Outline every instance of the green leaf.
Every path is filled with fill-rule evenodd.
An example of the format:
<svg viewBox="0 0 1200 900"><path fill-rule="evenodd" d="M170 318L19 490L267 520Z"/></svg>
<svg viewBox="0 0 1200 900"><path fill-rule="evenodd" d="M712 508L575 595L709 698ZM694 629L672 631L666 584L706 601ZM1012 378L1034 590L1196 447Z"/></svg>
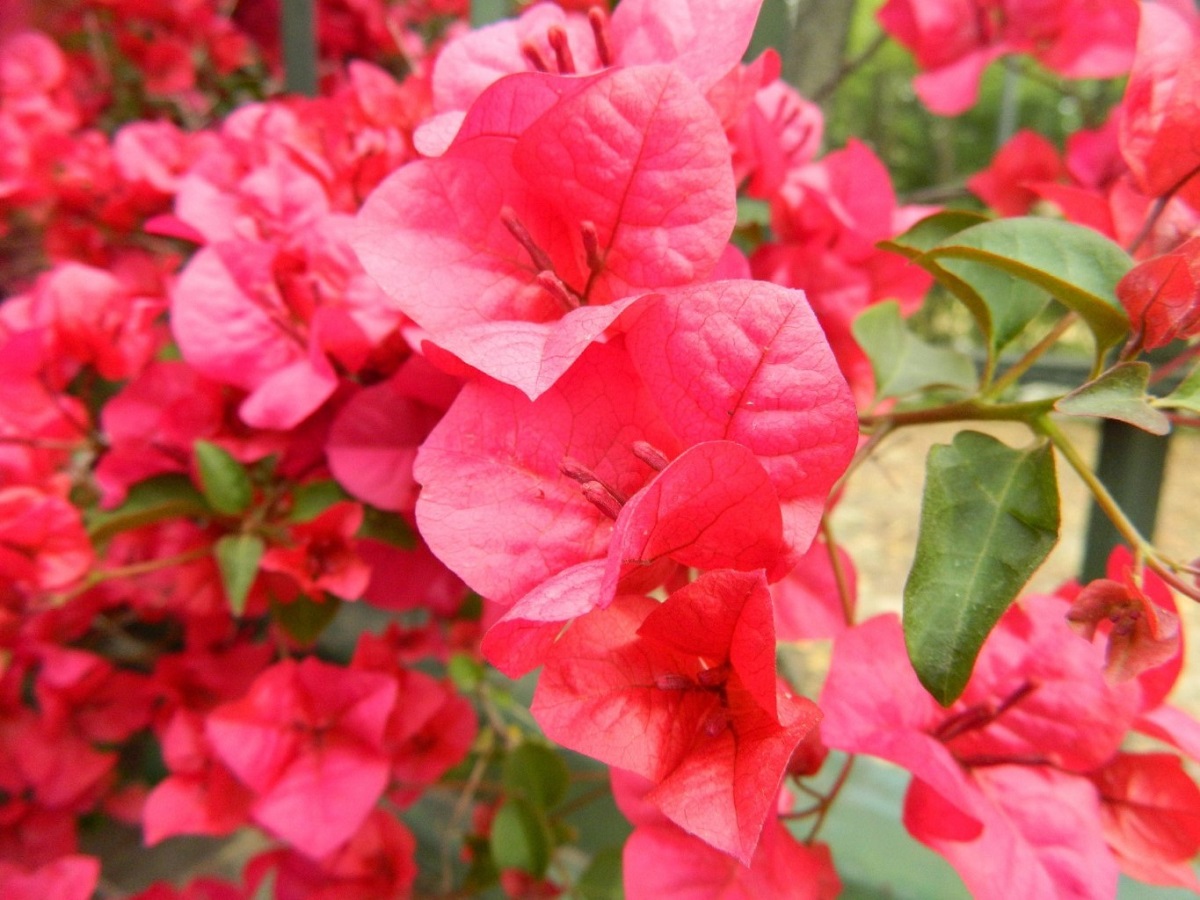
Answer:
<svg viewBox="0 0 1200 900"><path fill-rule="evenodd" d="M957 434L951 445L934 445L927 459L926 480L915 559L904 589L904 627L909 657L924 687L946 706L960 695L969 680L975 659L986 636L1058 540L1059 503L1052 447L1044 441L1024 450L1014 450L988 435L966 431Z"/></svg>
<svg viewBox="0 0 1200 900"><path fill-rule="evenodd" d="M582 900L620 900L624 897L622 863L622 852L620 847L608 847L595 854L575 885L574 895Z"/></svg>
<svg viewBox="0 0 1200 900"><path fill-rule="evenodd" d="M1155 401L1155 405L1168 408L1180 409L1195 413L1200 414L1200 364L1187 375L1187 376L1171 394Z"/></svg>
<svg viewBox="0 0 1200 900"><path fill-rule="evenodd" d="M328 479L298 485L292 493L292 506L289 516L290 522L299 523L311 521L337 502L349 499L349 495L345 491L336 481Z"/></svg>
<svg viewBox="0 0 1200 900"><path fill-rule="evenodd" d="M958 232L929 250L927 256L949 272L970 281L970 267L964 269L964 263L982 265L1002 272L1047 291L1064 305L1078 313L1095 335L1098 356L1116 343L1128 332L1128 320L1115 295L1115 285L1132 266L1132 260L1118 245L1092 229L1055 219L1024 217L986 222ZM985 300L994 312L998 305L984 294Z"/></svg>
<svg viewBox="0 0 1200 900"><path fill-rule="evenodd" d="M193 446L203 494L212 508L218 512L230 516L241 516L249 507L253 498L253 486L248 472L232 455L218 445L202 440L196 440Z"/></svg>
<svg viewBox="0 0 1200 900"><path fill-rule="evenodd" d="M214 553L228 604L234 616L244 615L247 597L257 575L265 544L261 536L246 533L242 534L225 534L214 543Z"/></svg>
<svg viewBox="0 0 1200 900"><path fill-rule="evenodd" d="M525 799L535 806L544 809L552 808L563 800L570 785L570 774L565 761L554 751L542 745L526 742L518 746L507 755L504 761L502 781L508 795Z"/></svg>
<svg viewBox="0 0 1200 900"><path fill-rule="evenodd" d="M877 397L897 397L931 386L955 387L971 392L977 384L977 376L973 362L965 355L950 349L929 344L912 333L900 313L899 304L893 301L872 305L858 316L852 324L853 335L869 358L874 372Z"/></svg>
<svg viewBox="0 0 1200 900"><path fill-rule="evenodd" d="M169 519L193 516L198 517L211 515L212 510L188 477L183 475L170 474L159 476L137 483L130 489L124 502L114 510L96 512L87 518L88 532L97 546L119 533Z"/></svg>
<svg viewBox="0 0 1200 900"><path fill-rule="evenodd" d="M273 618L287 634L302 645L310 645L317 640L339 611L342 601L333 595L325 594L323 600L317 601L302 594L285 603L273 601L271 607Z"/></svg>
<svg viewBox="0 0 1200 900"><path fill-rule="evenodd" d="M498 869L519 869L538 877L542 876L548 867L552 848L552 841L548 825L539 810L524 799L514 797L506 800L496 812L491 829L491 855Z"/></svg>
<svg viewBox="0 0 1200 900"><path fill-rule="evenodd" d="M989 350L989 360L1012 341L1048 304L1048 296L1011 275L991 267L963 261L951 261L953 271L928 252L962 232L993 220L976 213L956 210L939 213L922 220L900 236L879 246L905 256L926 270L969 310Z"/></svg>
<svg viewBox="0 0 1200 900"><path fill-rule="evenodd" d="M915 260L931 249L959 232L971 227L990 221L990 218L982 214L964 210L947 210L923 218L902 234L890 240L879 242L878 248L891 251Z"/></svg>
<svg viewBox="0 0 1200 900"><path fill-rule="evenodd" d="M461 692L468 693L477 689L485 677L485 671L481 662L469 653L459 651L452 654L447 664L447 673L455 687Z"/></svg>
<svg viewBox="0 0 1200 900"><path fill-rule="evenodd" d="M1069 393L1056 402L1055 409L1066 414L1119 420L1157 435L1168 434L1172 426L1167 416L1150 405L1147 391L1151 369L1147 362L1126 362L1113 367L1094 380Z"/></svg>

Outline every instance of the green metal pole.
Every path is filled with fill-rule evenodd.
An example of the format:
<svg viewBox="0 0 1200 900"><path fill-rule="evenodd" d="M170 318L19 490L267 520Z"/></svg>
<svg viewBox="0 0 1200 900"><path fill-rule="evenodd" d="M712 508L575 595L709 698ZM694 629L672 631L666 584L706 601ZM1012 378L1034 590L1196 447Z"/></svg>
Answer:
<svg viewBox="0 0 1200 900"><path fill-rule="evenodd" d="M315 22L315 0L281 0L281 32L285 79L285 88L288 92L316 97L318 87L317 72L317 48Z"/></svg>

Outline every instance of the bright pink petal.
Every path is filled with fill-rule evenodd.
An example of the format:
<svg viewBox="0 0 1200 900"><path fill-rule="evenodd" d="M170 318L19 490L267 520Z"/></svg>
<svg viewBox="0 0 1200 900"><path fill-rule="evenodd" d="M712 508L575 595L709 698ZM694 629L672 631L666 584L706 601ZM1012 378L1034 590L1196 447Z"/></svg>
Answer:
<svg viewBox="0 0 1200 900"><path fill-rule="evenodd" d="M655 477L649 486L626 503L616 521L610 545L604 591L606 596L614 595L621 575L633 567L646 567L665 557L698 569L772 569L779 563L782 550L782 517L774 488L754 454L744 446L727 441L709 441L689 448Z"/></svg>
<svg viewBox="0 0 1200 900"><path fill-rule="evenodd" d="M937 820L914 816L920 799L906 799L905 823L911 834L949 860L974 896L980 900L1005 900L1012 897L1062 897L1085 898L1113 896L1117 886L1117 866L1103 839L1099 825L1100 804L1094 788L1087 780L1035 766L999 766L974 772L979 799L974 812L984 820L984 831L974 841L943 837ZM915 780L908 797L928 789Z"/></svg>
<svg viewBox="0 0 1200 900"><path fill-rule="evenodd" d="M687 444L723 439L743 444L759 457L783 505L785 541L798 556L809 546L833 485L851 458L857 442L857 416L851 396L818 323L801 292L759 282L719 282L669 292L656 302L646 304L627 337L630 354L669 422Z"/></svg>
<svg viewBox="0 0 1200 900"><path fill-rule="evenodd" d="M617 345L593 345L556 385L532 403L515 389L484 380L467 385L421 448L413 471L423 488L416 507L418 526L433 552L476 591L497 602L508 606L546 579L574 565L604 556L611 531L611 521L585 498L578 483L561 473L564 462L570 458L589 468L601 480L628 496L640 489L653 471L633 455L631 443L643 439L671 456L679 452L678 440L664 425L626 355Z"/></svg>
<svg viewBox="0 0 1200 900"><path fill-rule="evenodd" d="M624 0L614 13L611 22L611 38L617 62L623 66L664 62L673 63L704 91L710 87L740 62L747 49L762 1L746 2L739 0Z"/></svg>

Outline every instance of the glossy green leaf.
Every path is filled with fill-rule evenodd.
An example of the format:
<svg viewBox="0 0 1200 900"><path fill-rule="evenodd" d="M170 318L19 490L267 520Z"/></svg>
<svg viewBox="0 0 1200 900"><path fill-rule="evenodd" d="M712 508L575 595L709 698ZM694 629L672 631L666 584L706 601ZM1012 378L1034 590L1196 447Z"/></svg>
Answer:
<svg viewBox="0 0 1200 900"><path fill-rule="evenodd" d="M1024 217L986 222L958 232L929 250L927 256L948 271L967 281L976 264L1000 271L1048 292L1064 305L1078 313L1095 335L1098 354L1117 343L1128 331L1128 320L1115 295L1115 285L1132 266L1132 260L1118 245L1092 229L1055 219ZM984 298L994 312L999 306L985 294Z"/></svg>
<svg viewBox="0 0 1200 900"><path fill-rule="evenodd" d="M924 388L934 386L954 387L969 392L978 384L975 366L969 357L954 350L929 344L915 335L901 316L898 303L891 301L870 306L853 321L852 330L855 338L870 360L875 378L877 397L899 397Z"/></svg>
<svg viewBox="0 0 1200 900"><path fill-rule="evenodd" d="M1047 305L1049 298L1044 292L999 269L956 259L947 266L928 252L965 231L993 220L969 211L953 210L936 214L920 221L906 232L891 241L883 242L878 246L904 255L926 270L968 309L974 319L992 358L1015 338Z"/></svg>
<svg viewBox="0 0 1200 900"><path fill-rule="evenodd" d="M1052 447L1045 441L1023 450L1013 449L988 435L967 431L956 434L952 444L933 446L926 461L926 480L915 559L904 589L904 626L909 658L926 689L943 704L950 704L964 690L983 640L1058 540L1059 503Z"/></svg>
<svg viewBox="0 0 1200 900"><path fill-rule="evenodd" d="M1198 365L1184 379L1172 393L1156 401L1155 405L1168 408L1178 409L1200 414L1200 365Z"/></svg>
<svg viewBox="0 0 1200 900"><path fill-rule="evenodd" d="M204 440L196 440L193 446L203 494L212 508L218 512L230 516L240 516L249 508L253 498L253 486L247 470L227 451L215 444Z"/></svg>
<svg viewBox="0 0 1200 900"><path fill-rule="evenodd" d="M502 779L507 795L525 798L535 806L544 809L552 808L563 800L570 785L570 775L565 761L553 750L543 745L526 742L517 747L507 755L504 762Z"/></svg>
<svg viewBox="0 0 1200 900"><path fill-rule="evenodd" d="M287 602L271 602L272 617L287 634L302 645L311 645L317 640L334 618L341 607L342 600L326 593L320 601L301 595Z"/></svg>
<svg viewBox="0 0 1200 900"><path fill-rule="evenodd" d="M1056 402L1055 409L1066 414L1119 420L1156 435L1166 435L1172 426L1167 416L1150 405L1147 391L1151 369L1149 364L1144 362L1126 362L1113 367L1094 380L1073 391Z"/></svg>
<svg viewBox="0 0 1200 900"><path fill-rule="evenodd" d="M169 519L212 515L212 511L202 495L187 476L172 474L158 476L138 483L130 489L124 502L114 510L96 512L87 518L87 528L94 542L99 545L119 533Z"/></svg>
<svg viewBox="0 0 1200 900"><path fill-rule="evenodd" d="M260 562L265 549L265 544L261 536L246 533L242 534L225 534L214 543L214 554L221 577L224 590L229 607L235 616L240 616L244 613L248 594L258 573Z"/></svg>
<svg viewBox="0 0 1200 900"><path fill-rule="evenodd" d="M539 877L544 874L549 864L552 848L552 841L548 825L537 808L524 799L514 797L506 800L497 811L493 819L491 830L491 856L499 870L518 869Z"/></svg>
<svg viewBox="0 0 1200 900"><path fill-rule="evenodd" d="M971 227L990 221L989 217L982 214L964 210L947 210L923 218L902 234L890 240L879 242L878 247L898 253L914 260L955 234Z"/></svg>

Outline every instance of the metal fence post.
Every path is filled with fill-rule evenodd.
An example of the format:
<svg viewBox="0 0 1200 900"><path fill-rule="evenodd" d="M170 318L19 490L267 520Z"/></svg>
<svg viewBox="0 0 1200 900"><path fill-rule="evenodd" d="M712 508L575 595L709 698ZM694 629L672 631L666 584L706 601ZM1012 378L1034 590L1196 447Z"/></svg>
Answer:
<svg viewBox="0 0 1200 900"><path fill-rule="evenodd" d="M285 80L285 88L288 92L316 97L318 87L317 70L317 56L315 0L281 0L281 34Z"/></svg>

